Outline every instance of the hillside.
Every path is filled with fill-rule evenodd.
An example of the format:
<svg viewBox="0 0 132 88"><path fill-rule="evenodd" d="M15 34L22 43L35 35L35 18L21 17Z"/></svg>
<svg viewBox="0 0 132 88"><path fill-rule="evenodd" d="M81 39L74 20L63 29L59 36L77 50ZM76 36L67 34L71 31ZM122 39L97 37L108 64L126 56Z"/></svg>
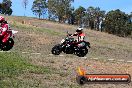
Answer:
<svg viewBox="0 0 132 88"><path fill-rule="evenodd" d="M87 38L87 39L91 44L91 49L89 49L89 53L86 57L82 58L72 55L67 55L62 53L61 55L57 56L55 56L51 55L51 50L54 45L60 42L62 38L66 37L66 33L67 29L70 33L74 33L74 32L77 27L69 25L52 22L44 20L39 20L34 18L20 17L14 17L6 16L6 19L8 19L11 26L14 30L18 30L19 31L15 39L15 45L11 52L3 52L1 53L8 54L9 54L8 58L21 57L22 61L26 59L27 61L23 63L29 62L27 64L31 64L31 65L30 69L26 64L27 69L25 72L20 72L20 74L12 77L5 76L3 79L0 79L0 83L4 84L2 87L5 85L10 88L10 86L18 88L28 87L29 88L33 87L34 88L59 88L69 87L72 88L76 88L81 87L76 83L75 78L75 76L77 67L81 66L85 68L86 69L88 73L94 73L98 74L102 73L111 74L118 73L116 74L124 73L122 74L128 73L132 75L132 44L132 40L128 38L124 38L115 36L110 34L100 32L87 29L84 30L86 34ZM124 88L124 87L128 88L132 87L132 83L128 84L117 84L119 85L113 84L92 84L81 86L85 88L87 87L94 88ZM11 55L13 54L15 56L10 57L10 53ZM23 69L16 68L16 69L23 70ZM37 67L40 70L36 70ZM3 54L0 58L2 59ZM46 71L45 73L45 69L46 67ZM13 61L10 62L13 63Z"/></svg>

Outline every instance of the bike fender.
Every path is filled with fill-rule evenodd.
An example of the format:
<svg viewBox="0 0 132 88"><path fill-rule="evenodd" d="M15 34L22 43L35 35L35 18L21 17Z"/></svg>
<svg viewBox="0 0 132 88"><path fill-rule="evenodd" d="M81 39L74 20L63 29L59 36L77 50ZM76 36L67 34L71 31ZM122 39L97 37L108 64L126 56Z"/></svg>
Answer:
<svg viewBox="0 0 132 88"><path fill-rule="evenodd" d="M86 43L86 47L87 45L90 49L91 47L89 42L84 42Z"/></svg>

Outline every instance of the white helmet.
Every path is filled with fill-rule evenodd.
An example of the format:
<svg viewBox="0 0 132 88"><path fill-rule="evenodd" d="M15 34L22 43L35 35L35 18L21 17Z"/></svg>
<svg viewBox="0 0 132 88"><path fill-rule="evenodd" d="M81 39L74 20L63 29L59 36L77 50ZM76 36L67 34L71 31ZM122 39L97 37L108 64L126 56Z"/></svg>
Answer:
<svg viewBox="0 0 132 88"><path fill-rule="evenodd" d="M0 23L6 20L5 19L3 16L0 16Z"/></svg>
<svg viewBox="0 0 132 88"><path fill-rule="evenodd" d="M78 27L76 30L76 32L82 32L83 30L83 28L82 27Z"/></svg>

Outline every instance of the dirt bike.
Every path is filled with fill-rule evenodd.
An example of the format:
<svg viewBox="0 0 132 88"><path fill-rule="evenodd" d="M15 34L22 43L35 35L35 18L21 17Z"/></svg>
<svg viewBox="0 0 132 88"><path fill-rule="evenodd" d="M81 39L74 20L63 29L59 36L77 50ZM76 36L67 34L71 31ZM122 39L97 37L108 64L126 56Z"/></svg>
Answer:
<svg viewBox="0 0 132 88"><path fill-rule="evenodd" d="M14 42L13 38L15 38L15 34L19 31L16 31L11 29L7 31L6 36L9 36L6 38L0 38L0 49L4 51L7 51L13 48L14 44ZM3 39L7 41L3 43Z"/></svg>
<svg viewBox="0 0 132 88"><path fill-rule="evenodd" d="M81 41L80 43L75 41L76 40L72 37L70 36L73 34L69 34L67 31L67 37L63 39L62 39L61 43L54 46L51 51L53 55L58 55L62 52L66 53L67 54L74 54L80 57L84 57L88 52L88 48L90 48L90 43L85 41Z"/></svg>

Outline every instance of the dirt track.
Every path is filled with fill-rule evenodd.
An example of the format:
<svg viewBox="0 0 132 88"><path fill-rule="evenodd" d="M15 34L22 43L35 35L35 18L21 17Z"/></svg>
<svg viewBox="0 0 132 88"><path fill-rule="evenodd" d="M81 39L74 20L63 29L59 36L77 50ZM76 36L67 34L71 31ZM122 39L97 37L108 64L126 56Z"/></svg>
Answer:
<svg viewBox="0 0 132 88"><path fill-rule="evenodd" d="M128 73L132 75L132 63L128 63L119 61L120 60L124 60L131 61L132 59L132 40L130 39L121 38L116 36L105 34L107 33L102 33L89 30L85 30L85 32L88 37L88 39L91 43L92 48L91 48L89 53L86 57L88 58L80 58L76 56L72 55L61 54L64 56L56 56L50 55L51 53L51 48L61 40L65 36L65 32L63 29L70 31L72 34L74 31L75 27L66 25L62 25L50 22L48 22L36 20L37 21L31 21L30 24L32 26L39 25L34 23L39 23L42 28L48 28L49 30L53 30L57 32L61 32L63 34L59 36L57 35L51 35L47 33L43 32L39 32L26 30L15 28L13 28L19 31L17 35L15 40L16 44L12 51L22 52L41 53L39 54L24 54L22 55L28 57L31 62L31 63L42 66L50 67L54 68L58 70L59 74L54 73L45 75L32 73L27 74L20 76L25 80L29 80L29 82L33 79L38 81L40 86L40 87L51 88L56 88L61 87L59 88L70 87L76 88L81 87L76 83L75 78L76 70L78 66L82 66L86 69L88 73L103 74L123 74ZM132 87L132 83L128 84L92 84L81 86L84 88L130 88ZM108 59L114 59L114 61L108 61ZM98 58L98 60L93 60L93 58Z"/></svg>

